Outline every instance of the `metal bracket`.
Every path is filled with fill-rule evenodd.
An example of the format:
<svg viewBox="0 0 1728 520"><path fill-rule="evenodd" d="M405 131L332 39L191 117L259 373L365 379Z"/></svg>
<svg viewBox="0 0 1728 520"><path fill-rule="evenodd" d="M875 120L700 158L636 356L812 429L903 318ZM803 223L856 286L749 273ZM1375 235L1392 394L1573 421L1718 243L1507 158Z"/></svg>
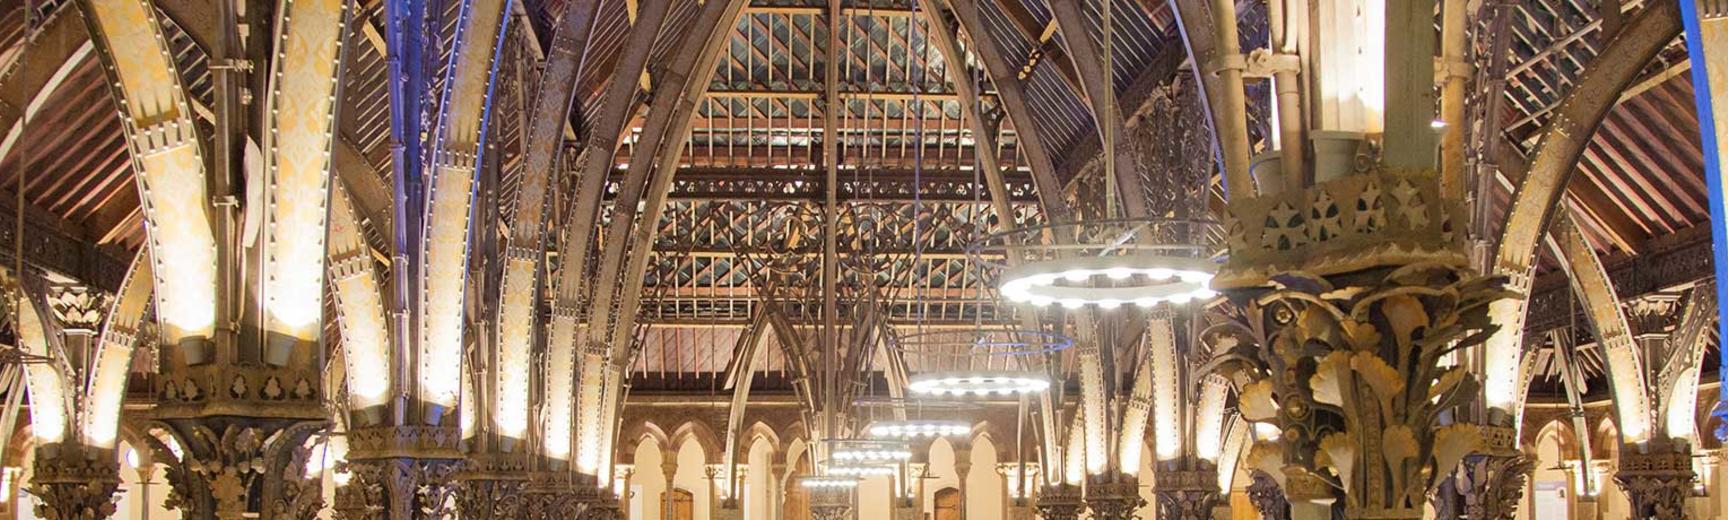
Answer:
<svg viewBox="0 0 1728 520"><path fill-rule="evenodd" d="M1301 72L1301 61L1298 56L1291 54L1282 54L1274 53L1269 49L1261 48L1249 52L1243 60L1244 77L1253 78L1268 78L1279 72ZM1239 54L1236 58L1244 58Z"/></svg>

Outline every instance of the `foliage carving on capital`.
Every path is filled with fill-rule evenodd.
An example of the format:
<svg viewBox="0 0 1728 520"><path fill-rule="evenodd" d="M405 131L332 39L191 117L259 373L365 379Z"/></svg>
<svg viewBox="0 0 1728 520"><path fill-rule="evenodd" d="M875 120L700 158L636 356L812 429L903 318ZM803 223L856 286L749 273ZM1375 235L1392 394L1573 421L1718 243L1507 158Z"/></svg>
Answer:
<svg viewBox="0 0 1728 520"><path fill-rule="evenodd" d="M113 450L85 449L68 445L38 447L28 491L39 499L34 509L36 516L49 520L94 520L111 517L116 511L115 500L119 485L119 466Z"/></svg>
<svg viewBox="0 0 1728 520"><path fill-rule="evenodd" d="M1623 445L1614 478L1631 502L1633 518L1686 518L1688 500L1692 497L1696 476L1693 471L1691 451L1662 441L1654 441L1645 446Z"/></svg>
<svg viewBox="0 0 1728 520"><path fill-rule="evenodd" d="M1477 382L1465 367L1442 362L1449 353L1481 343L1493 326L1488 320L1487 303L1507 296L1500 278L1482 277L1445 263L1420 263L1324 278L1301 272L1280 273L1275 287L1262 291L1236 291L1234 314L1206 331L1208 341L1224 350L1211 367L1249 381L1241 390L1239 410L1247 420L1276 426L1282 431L1278 441L1260 441L1250 450L1249 465L1270 474L1282 473L1286 494L1290 501L1327 502L1341 493L1348 515L1366 518L1420 518L1427 495L1467 456L1482 446L1482 433L1473 425L1439 423L1439 412L1457 407L1477 393Z"/></svg>

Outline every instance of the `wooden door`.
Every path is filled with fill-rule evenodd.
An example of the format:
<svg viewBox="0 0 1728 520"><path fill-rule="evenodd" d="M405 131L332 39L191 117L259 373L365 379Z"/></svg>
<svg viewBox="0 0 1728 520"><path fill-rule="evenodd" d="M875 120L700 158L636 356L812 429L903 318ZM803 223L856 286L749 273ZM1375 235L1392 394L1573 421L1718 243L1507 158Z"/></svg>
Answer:
<svg viewBox="0 0 1728 520"><path fill-rule="evenodd" d="M809 520L810 516L808 491L801 485L800 478L810 474L810 463L807 455L800 457L792 472L783 482L784 487L781 505L781 520Z"/></svg>
<svg viewBox="0 0 1728 520"><path fill-rule="evenodd" d="M944 488L935 493L934 520L962 520L962 502L963 498L959 490L955 488Z"/></svg>
<svg viewBox="0 0 1728 520"><path fill-rule="evenodd" d="M664 505L662 519L667 520L694 520L694 507L693 494L688 491L676 488L670 491L670 495Z"/></svg>

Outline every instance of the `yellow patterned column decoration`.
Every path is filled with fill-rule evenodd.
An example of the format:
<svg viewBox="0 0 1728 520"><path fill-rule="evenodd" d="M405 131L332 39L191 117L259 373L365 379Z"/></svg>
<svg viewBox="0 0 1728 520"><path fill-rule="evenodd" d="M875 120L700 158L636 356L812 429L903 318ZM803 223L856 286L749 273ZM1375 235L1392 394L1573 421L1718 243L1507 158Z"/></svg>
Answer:
<svg viewBox="0 0 1728 520"><path fill-rule="evenodd" d="M286 11L279 24L267 105L269 126L263 146L268 158L265 195L264 252L263 306L269 345L276 355L284 355L283 348L315 342L321 330L326 227L337 107L336 98L348 9L346 0L290 0L279 6Z"/></svg>
<svg viewBox="0 0 1728 520"><path fill-rule="evenodd" d="M203 158L191 110L153 8L142 0L86 0L82 5L103 54L110 59L103 61L113 78L134 162L154 270L156 307L164 343L177 344L188 339L207 342L215 330L216 246L212 232Z"/></svg>

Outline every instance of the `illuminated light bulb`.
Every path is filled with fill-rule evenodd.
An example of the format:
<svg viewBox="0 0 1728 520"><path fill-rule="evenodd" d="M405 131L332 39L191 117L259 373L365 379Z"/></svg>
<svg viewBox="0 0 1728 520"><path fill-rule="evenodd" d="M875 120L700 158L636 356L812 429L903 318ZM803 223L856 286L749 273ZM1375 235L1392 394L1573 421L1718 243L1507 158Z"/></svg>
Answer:
<svg viewBox="0 0 1728 520"><path fill-rule="evenodd" d="M1211 276L1205 273L1196 271L1185 271L1178 274L1179 278L1184 282L1191 283L1202 283L1210 280Z"/></svg>
<svg viewBox="0 0 1728 520"><path fill-rule="evenodd" d="M1211 299L1216 297L1220 294L1208 288L1203 288L1192 293L1196 299Z"/></svg>
<svg viewBox="0 0 1728 520"><path fill-rule="evenodd" d="M1121 306L1122 302L1119 300L1105 300L1098 302L1098 306L1103 309L1115 309Z"/></svg>
<svg viewBox="0 0 1728 520"><path fill-rule="evenodd" d="M1104 271L1108 278L1115 280L1122 280L1131 277L1134 273L1133 269L1125 268L1111 268Z"/></svg>
<svg viewBox="0 0 1728 520"><path fill-rule="evenodd" d="M1170 296L1168 299L1171 303L1179 305L1187 303L1194 297L1189 293L1179 293Z"/></svg>
<svg viewBox="0 0 1728 520"><path fill-rule="evenodd" d="M1085 305L1085 301L1077 299L1063 299L1060 303L1064 308L1071 309L1079 309Z"/></svg>
<svg viewBox="0 0 1728 520"><path fill-rule="evenodd" d="M1443 129L1448 125L1445 121L1441 119L1435 119L1430 122L1431 128L1438 129Z"/></svg>
<svg viewBox="0 0 1728 520"><path fill-rule="evenodd" d="M1153 280L1164 280L1169 278L1174 274L1172 270L1163 268L1153 268L1145 271L1147 277Z"/></svg>
<svg viewBox="0 0 1728 520"><path fill-rule="evenodd" d="M1063 274L1063 279L1072 282L1083 282L1090 278L1092 272L1085 270L1072 270Z"/></svg>
<svg viewBox="0 0 1728 520"><path fill-rule="evenodd" d="M1136 299L1134 302L1135 305L1144 308L1148 308L1156 306L1161 300L1157 298L1149 297Z"/></svg>
<svg viewBox="0 0 1728 520"><path fill-rule="evenodd" d="M1041 307L1050 305L1053 301L1052 299L1044 297L1032 296L1027 299L1031 305Z"/></svg>

